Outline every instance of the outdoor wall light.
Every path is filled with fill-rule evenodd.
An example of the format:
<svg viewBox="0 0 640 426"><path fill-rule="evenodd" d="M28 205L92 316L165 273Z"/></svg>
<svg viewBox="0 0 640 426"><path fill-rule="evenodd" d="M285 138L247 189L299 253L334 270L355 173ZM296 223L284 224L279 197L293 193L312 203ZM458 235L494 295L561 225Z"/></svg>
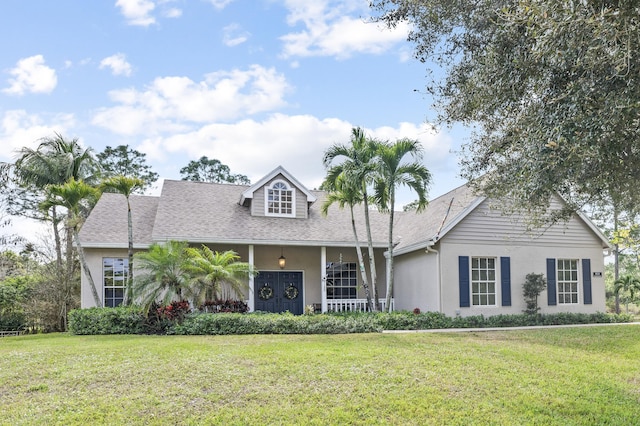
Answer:
<svg viewBox="0 0 640 426"><path fill-rule="evenodd" d="M278 264L280 268L280 269L284 269L286 265L286 259L283 255L282 250L281 248L281 255L278 259Z"/></svg>

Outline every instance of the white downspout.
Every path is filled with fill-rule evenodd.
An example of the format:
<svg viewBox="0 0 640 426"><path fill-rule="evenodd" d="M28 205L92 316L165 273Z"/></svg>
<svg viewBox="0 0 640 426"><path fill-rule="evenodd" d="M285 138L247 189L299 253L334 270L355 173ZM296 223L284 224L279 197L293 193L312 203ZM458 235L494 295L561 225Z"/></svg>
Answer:
<svg viewBox="0 0 640 426"><path fill-rule="evenodd" d="M249 312L254 312L255 308L254 299L254 276L250 274L249 281L249 298L248 302ZM248 262L250 265L254 265L254 246L249 244L248 249Z"/></svg>
<svg viewBox="0 0 640 426"><path fill-rule="evenodd" d="M438 311L442 313L442 307L443 303L442 298L443 291L442 290L441 273L441 269L440 254L438 250L432 248L432 246L427 246L426 253L432 253L436 254L437 270L437 276L438 298Z"/></svg>
<svg viewBox="0 0 640 426"><path fill-rule="evenodd" d="M321 309L322 313L326 313L327 311L326 284L326 269L327 265L326 260L326 247L322 245L321 250L321 263L320 267L321 275Z"/></svg>

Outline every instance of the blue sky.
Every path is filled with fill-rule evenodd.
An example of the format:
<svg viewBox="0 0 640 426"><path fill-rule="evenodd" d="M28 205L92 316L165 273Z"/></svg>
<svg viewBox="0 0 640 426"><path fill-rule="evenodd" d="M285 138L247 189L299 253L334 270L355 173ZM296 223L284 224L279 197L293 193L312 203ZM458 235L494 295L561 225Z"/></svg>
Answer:
<svg viewBox="0 0 640 426"><path fill-rule="evenodd" d="M432 132L426 120L435 116L421 92L426 83L425 65L412 58L412 45L406 41L407 26L390 31L368 21L367 1L281 0L116 0L4 0L0 17L0 161L13 161L16 150L24 146L36 147L39 139L58 132L98 151L124 144L147 154L147 161L162 178L179 179L179 168L204 155L216 158L255 181L281 164L310 189L319 186L324 173L320 158L327 147L336 142L348 142L352 126L362 126L370 136L392 140L405 137L421 140L425 150L424 161L435 179L429 195L433 198L461 184L455 152L465 136L465 130ZM413 195L403 192L399 203L411 202Z"/></svg>

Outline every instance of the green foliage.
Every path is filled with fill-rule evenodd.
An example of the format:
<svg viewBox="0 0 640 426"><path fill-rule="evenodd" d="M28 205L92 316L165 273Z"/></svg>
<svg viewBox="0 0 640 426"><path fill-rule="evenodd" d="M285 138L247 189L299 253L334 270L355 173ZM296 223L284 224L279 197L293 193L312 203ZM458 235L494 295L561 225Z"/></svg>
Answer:
<svg viewBox="0 0 640 426"><path fill-rule="evenodd" d="M84 336L57 334L11 337L0 340L0 391L2 398L2 423L9 425L183 425L539 425L637 425L640 411L638 400L638 325L609 327L591 327L480 333L430 333L317 335L172 336Z"/></svg>
<svg viewBox="0 0 640 426"><path fill-rule="evenodd" d="M204 244L198 249L188 247L185 251L186 260L185 270L189 275L189 284L187 290L187 295L194 303L197 308L207 301L219 299L225 296L229 296L230 291L233 298L243 298L249 289L246 279L251 276L255 276L259 273L250 263L240 261L240 257L235 251L231 250L221 252L213 251Z"/></svg>
<svg viewBox="0 0 640 426"><path fill-rule="evenodd" d="M127 145L120 145L114 148L108 146L100 153L96 155L101 164L103 177L125 176L129 178L135 178L141 180L142 184L138 187L134 188L133 192L143 192L154 184L160 175L152 171L151 167L146 162L146 154L132 149Z"/></svg>
<svg viewBox="0 0 640 426"><path fill-rule="evenodd" d="M146 317L143 312L139 307L117 307L115 308L94 308L73 310L69 314L69 332L73 334L83 335L124 334L143 334L145 330Z"/></svg>
<svg viewBox="0 0 640 426"><path fill-rule="evenodd" d="M426 87L435 97L441 120L448 123L459 122L474 126L474 133L463 149L463 176L476 181L485 193L495 198L509 197L519 207L535 211L544 217L551 196L558 191L568 203L568 211L603 199L639 206L635 179L640 166L639 126L640 104L639 76L640 40L637 36L640 25L640 4L632 1L573 1L533 0L515 1L493 0L474 2L439 0L410 1L398 0L374 0L371 5L378 11L378 19L392 26L408 23L411 30L409 38L416 46L415 56L424 63L442 65L444 73L433 73Z"/></svg>
<svg viewBox="0 0 640 426"><path fill-rule="evenodd" d="M0 282L0 330L21 330L26 327L28 319L24 309L24 304L28 298L30 293L30 281L24 277L12 277Z"/></svg>
<svg viewBox="0 0 640 426"><path fill-rule="evenodd" d="M543 274L528 273L525 278L525 281L523 285L523 294L526 305L526 309L524 312L531 315L535 314L539 311L538 302L538 298L541 293L546 287L546 281Z"/></svg>
<svg viewBox="0 0 640 426"><path fill-rule="evenodd" d="M187 242L169 241L163 244L157 243L152 244L147 251L136 253L134 259L141 271L134 277L133 290L133 298L144 306L147 312L153 303L160 302L164 305L184 299L183 290L188 287L189 277L185 269L187 263L186 250L188 246Z"/></svg>
<svg viewBox="0 0 640 426"><path fill-rule="evenodd" d="M624 275L614 282L614 294L621 297L621 299L625 302L627 306L626 311L629 312L629 303L633 303L636 299L637 294L640 293L640 279L632 275Z"/></svg>
<svg viewBox="0 0 640 426"><path fill-rule="evenodd" d="M177 324L173 330L176 334L214 335L223 334L335 334L380 332L382 327L375 321L375 317L365 315L349 317L342 317L330 315L304 315L296 316L290 313L276 314L194 314L187 316L181 324Z"/></svg>
<svg viewBox="0 0 640 426"><path fill-rule="evenodd" d="M376 267L369 213L369 197L368 186L373 183L373 174L375 167L375 157L381 142L366 136L362 128L352 128L350 144L334 144L325 151L323 158L323 164L327 170L327 174L321 186L330 193L329 199L342 205L346 204L351 207L361 201L363 206L369 261L370 285L371 293L367 292L367 303L370 310L377 310L377 304L372 302L378 300ZM359 264L363 267L364 263L359 253ZM355 222L352 215L352 225L355 233ZM324 205L323 209L328 209L329 205Z"/></svg>
<svg viewBox="0 0 640 426"><path fill-rule="evenodd" d="M228 166L223 164L218 159L213 159L203 156L197 161L190 161L188 165L180 169L180 174L183 180L204 182L217 183L230 183L240 185L249 185L250 181L247 176L240 174L232 174Z"/></svg>
<svg viewBox="0 0 640 426"><path fill-rule="evenodd" d="M131 307L105 308L95 308L71 311L69 327L72 334L158 334L213 335L276 334L324 334L373 333L385 330L417 330L467 328L484 328L547 325L557 325L631 322L632 317L628 315L590 314L563 313L544 315L510 315L455 317L448 317L441 313L429 312L416 314L408 311L385 313L340 313L305 315L296 316L290 313L279 314L259 312L249 314L235 313L189 313L182 305L187 302L175 302L170 305L162 307L155 306L146 317L143 309Z"/></svg>

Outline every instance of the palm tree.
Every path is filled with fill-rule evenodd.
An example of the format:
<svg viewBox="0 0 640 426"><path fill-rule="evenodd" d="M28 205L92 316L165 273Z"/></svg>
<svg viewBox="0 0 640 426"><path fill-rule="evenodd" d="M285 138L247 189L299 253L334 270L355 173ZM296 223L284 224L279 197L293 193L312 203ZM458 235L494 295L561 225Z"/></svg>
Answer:
<svg viewBox="0 0 640 426"><path fill-rule="evenodd" d="M626 301L626 312L629 313L629 303L633 302L635 299L636 292L640 292L640 280L632 275L625 275L617 279L614 283L614 291L616 296L618 297L621 290L625 293L630 294Z"/></svg>
<svg viewBox="0 0 640 426"><path fill-rule="evenodd" d="M162 244L156 242L150 246L148 251L136 253L134 258L139 268L139 272L133 282L133 297L138 300L147 311L154 302L160 301L164 304L168 304L172 301L184 300L183 290L189 286L189 275L186 270L187 262L186 250L188 246L188 242L176 241L168 241Z"/></svg>
<svg viewBox="0 0 640 426"><path fill-rule="evenodd" d="M105 179L100 185L100 190L105 191L119 193L125 196L127 205L128 235L128 268L129 273L127 283L127 288L125 298L125 305L130 305L132 298L132 281L134 277L133 260L133 228L131 207L130 200L130 195L136 190L144 187L145 183L142 179L127 177L120 175Z"/></svg>
<svg viewBox="0 0 640 426"><path fill-rule="evenodd" d="M353 128L349 145L343 144L335 144L328 148L323 157L323 164L328 170L325 182L334 182L342 175L343 179L359 191L363 201L367 238L371 284L374 302L374 311L377 311L378 300L376 268L369 214L369 198L367 188L372 181L372 175L374 168L374 162L377 150L380 142L366 137L363 130L359 128ZM331 168L331 164L338 158L343 161Z"/></svg>
<svg viewBox="0 0 640 426"><path fill-rule="evenodd" d="M229 287L238 295L244 295L249 289L247 278L257 275L258 271L251 264L239 261L241 257L234 251L230 250L222 252L213 251L208 247L204 245L200 249L192 248L186 249L188 262L185 268L191 277L188 289L195 306L199 306L206 301L219 299L224 285Z"/></svg>
<svg viewBox="0 0 640 426"><path fill-rule="evenodd" d="M49 185L46 187L47 193L47 199L41 203L41 207L44 211L48 211L54 206L61 206L67 208L68 212L67 219L67 228L72 234L75 241L81 264L91 288L94 301L96 306L101 306L102 302L97 290L85 257L79 236L79 230L83 221L83 216L82 212L89 206L94 205L99 197L99 191L81 180L77 181L72 177L68 182L60 185Z"/></svg>
<svg viewBox="0 0 640 426"><path fill-rule="evenodd" d="M361 274L368 307L369 311L373 311L373 305L362 253L357 232L354 215L353 207L363 202L362 195L359 187L350 186L345 180L343 175L339 175L333 182L324 181L323 186L329 191L325 201L321 207L321 213L327 217L329 207L336 202L340 209L349 206L352 227Z"/></svg>
<svg viewBox="0 0 640 426"><path fill-rule="evenodd" d="M391 312L391 296L393 292L394 277L393 262L393 251L394 247L393 230L396 190L397 186L407 186L416 192L418 196L417 205L417 212L424 210L427 204L427 191L431 181L431 174L419 161L422 155L422 147L417 140L401 139L391 144L383 144L379 146L375 182L374 186L375 192L374 198L381 211L389 212L388 243L388 258L386 304L387 309ZM406 155L412 157L417 161L403 162Z"/></svg>

